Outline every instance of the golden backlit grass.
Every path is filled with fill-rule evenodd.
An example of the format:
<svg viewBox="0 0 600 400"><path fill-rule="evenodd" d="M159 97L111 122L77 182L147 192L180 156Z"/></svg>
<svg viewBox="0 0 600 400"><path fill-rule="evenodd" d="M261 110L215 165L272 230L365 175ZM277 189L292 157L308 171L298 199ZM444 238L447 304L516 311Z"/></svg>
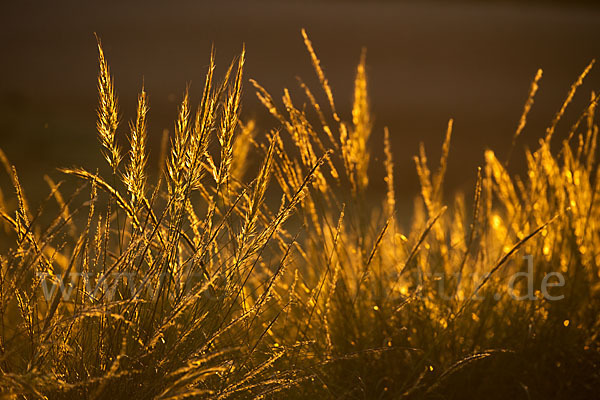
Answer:
<svg viewBox="0 0 600 400"><path fill-rule="evenodd" d="M323 93L318 96L300 81L306 99L293 99L286 89L280 104L254 80L259 99L278 122L281 129L257 135L261 127L240 120L245 52L232 62L221 82L214 81L214 51L211 55L204 88L194 109L194 95L185 89L158 183L149 181L147 135L148 96L142 86L135 116L127 128L122 126L112 76L99 42L98 131L101 147L111 174L106 178L96 172L97 167L61 169L64 178L82 184L70 194L47 176L51 193L40 211L30 210L16 170L1 151L0 158L13 184L15 195L1 197L2 237L10 249L0 256L0 388L3 398L306 398L456 398L589 396L600 382L599 311L600 214L597 151L598 128L593 118L599 98L594 93L574 127L558 124L591 65L578 78L535 150L526 150L527 172L519 178L506 172L512 151L504 158L488 150L481 170L472 172L474 193L444 199L443 183L451 145L452 119L448 124L438 168L432 168L422 145L415 161L422 189L410 227L401 226L395 213L393 133L384 130L385 177L368 175L372 155L368 143L372 129L364 51L357 66L352 113L347 119L337 113L333 94L309 37L302 32ZM533 300L517 300L506 283L514 273L527 270L526 255L533 261ZM534 80L511 146L522 134L542 75L540 70ZM564 286L551 288L551 295L565 298L551 301L539 289L547 273L562 273ZM366 196L371 181L386 181L387 191L377 203ZM130 152L118 148L116 137L128 133ZM247 169L247 157L261 160L259 168ZM519 295L528 292L527 280L518 280ZM316 99L323 96L328 101L323 107Z"/></svg>

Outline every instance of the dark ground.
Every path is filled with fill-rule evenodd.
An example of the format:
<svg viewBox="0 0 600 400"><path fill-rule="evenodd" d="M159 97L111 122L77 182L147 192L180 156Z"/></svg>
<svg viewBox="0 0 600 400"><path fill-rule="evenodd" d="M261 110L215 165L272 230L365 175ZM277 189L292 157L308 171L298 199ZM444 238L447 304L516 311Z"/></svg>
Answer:
<svg viewBox="0 0 600 400"><path fill-rule="evenodd" d="M264 2L214 2L190 1L164 2L155 0L142 3L61 1L55 2L15 2L3 5L0 20L0 145L19 169L27 191L38 193L46 188L41 176L58 166L83 165L92 170L101 164L95 131L96 83L97 64L94 31L102 38L122 106L124 123L132 117L135 98L143 77L151 101L150 132L155 156L162 130L172 128L178 102L187 82L191 81L194 100L199 97L212 41L216 47L221 75L244 41L247 47L246 77L258 80L278 99L284 87L296 87L295 75L301 76L315 87L316 81L299 32L306 27L337 96L338 107L348 120L354 71L362 46L366 46L371 95L376 126L370 145L381 155L382 127L388 125L392 135L399 197L409 203L418 188L412 156L417 152L419 141L424 141L433 161L438 157L448 118L456 118L450 161L448 187L470 191L485 148L493 148L503 157L508 148L532 79L538 67L545 69L534 110L519 146L534 145L561 104L571 84L591 59L600 56L600 9L590 5L494 3L416 2ZM566 129L576 119L591 91L600 89L600 73L595 68L560 127ZM244 117L256 117L265 128L273 124L258 103L250 84L245 84ZM383 190L382 169L374 166L372 183ZM3 174L0 180L5 191L8 180ZM522 153L517 151L515 168ZM127 133L123 122L120 135Z"/></svg>

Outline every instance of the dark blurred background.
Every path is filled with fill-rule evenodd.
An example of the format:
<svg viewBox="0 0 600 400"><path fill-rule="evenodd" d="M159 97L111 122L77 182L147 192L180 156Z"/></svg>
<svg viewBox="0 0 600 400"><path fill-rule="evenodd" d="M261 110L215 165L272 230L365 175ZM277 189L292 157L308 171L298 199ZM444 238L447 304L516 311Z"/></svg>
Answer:
<svg viewBox="0 0 600 400"><path fill-rule="evenodd" d="M534 146L562 102L571 84L590 61L600 55L600 9L592 2L414 1L329 1L325 2L265 1L149 1L139 2L101 1L4 2L0 14L0 146L19 170L25 189L35 194L46 192L43 173L59 176L54 167L80 165L92 170L102 165L95 129L97 54L93 31L101 37L115 80L122 110L121 136L127 135L126 122L133 117L135 100L143 79L150 96L150 132L153 158L158 154L162 130L172 130L177 104L186 85L190 81L194 100L199 98L212 42L216 45L219 77L245 42L247 56L243 117L257 119L261 128L276 126L259 104L247 79L256 78L278 101L284 87L297 88L295 76L300 76L318 92L317 83L299 31L306 27L324 67L343 117L349 120L354 74L362 46L366 47L371 100L376 123L370 144L380 159L372 161L372 187L384 190L381 162L383 126L390 127L400 200L411 202L419 188L412 158L422 140L432 161L437 161L448 118L456 119L451 150L448 183L449 190L472 190L476 167L483 162L483 149L492 148L503 158L507 152L531 83L538 67L545 69L535 106L518 147ZM593 89L600 90L600 71L594 69L558 129L564 133L579 116ZM522 164L522 150L513 155L513 169ZM2 171L0 181L5 189L8 178ZM296 104L305 100L296 95Z"/></svg>

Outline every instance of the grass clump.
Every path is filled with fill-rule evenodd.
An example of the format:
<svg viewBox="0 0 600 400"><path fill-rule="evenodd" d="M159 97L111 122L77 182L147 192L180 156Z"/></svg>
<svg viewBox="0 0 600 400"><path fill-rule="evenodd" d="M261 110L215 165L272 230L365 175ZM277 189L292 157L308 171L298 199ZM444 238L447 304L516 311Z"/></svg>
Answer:
<svg viewBox="0 0 600 400"><path fill-rule="evenodd" d="M432 171L423 146L414 160L422 189L410 228L401 226L395 214L394 164L389 131L385 130L385 178L368 176L372 127L363 52L356 72L353 112L348 122L338 115L331 89L312 44L302 32L327 104L323 108L310 88L300 81L306 103L299 107L285 89L281 107L265 89L253 81L258 97L281 126L255 141L256 124L240 120L245 51L231 64L221 82L214 81L214 51L211 55L204 87L196 109L187 88L178 109L174 131L158 181L149 180L147 138L148 97L142 86L135 117L129 125L129 152L125 155L117 145L118 107L112 79L100 42L98 130L102 150L110 170L109 178L79 167L60 170L81 185L67 196L49 176L50 195L37 212L31 211L14 167L0 154L15 190L14 199L2 201L3 242L8 244L0 257L0 390L5 398L295 398L447 398L592 396L599 382L599 221L596 106L596 94L561 143L552 140L566 108L591 66L584 70L535 150L526 152L527 172L522 178L506 172L510 152L504 160L488 149L484 164L474 175L473 202L460 195L447 202L442 191L452 133L450 120L438 168ZM542 72L536 75L513 141L513 148L524 127ZM373 179L386 179L387 193L375 204L367 193ZM247 179L246 159L256 153L262 160L253 179Z"/></svg>

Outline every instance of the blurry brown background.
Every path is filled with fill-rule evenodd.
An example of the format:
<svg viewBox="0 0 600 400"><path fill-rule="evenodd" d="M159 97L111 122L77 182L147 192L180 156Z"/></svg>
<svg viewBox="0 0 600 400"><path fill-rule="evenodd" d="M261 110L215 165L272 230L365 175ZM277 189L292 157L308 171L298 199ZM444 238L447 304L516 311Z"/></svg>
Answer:
<svg viewBox="0 0 600 400"><path fill-rule="evenodd" d="M332 86L339 110L348 120L352 96L352 81L362 46L366 46L371 100L376 123L370 146L381 156L382 129L386 124L391 129L399 197L410 202L418 187L412 156L417 152L419 141L423 141L433 162L438 157L448 118L456 119L449 168L448 188L470 190L485 148L494 148L502 158L506 154L532 79L539 66L545 71L529 125L517 147L533 146L563 101L570 85L591 59L600 56L600 9L592 3L553 2L517 3L494 1L468 2L333 1L325 2L261 1L230 2L220 1L150 1L143 2L93 1L14 2L2 5L0 24L0 146L19 169L26 191L45 191L42 172L58 176L54 167L81 165L93 170L102 165L95 130L97 56L93 31L101 37L115 79L123 114L120 135L126 135L126 123L133 115L135 99L143 78L151 99L150 128L153 156L157 156L162 129L172 130L177 104L187 82L191 82L194 100L199 98L212 41L217 49L218 74L222 74L244 42L247 48L246 78L255 78L278 100L284 87L297 87L295 76L300 76L316 89L316 80L299 31L306 27ZM566 129L576 120L592 90L600 90L600 72L596 66L559 128ZM246 81L243 109L244 118L256 117L265 128L275 125L257 102L252 86ZM373 187L383 189L382 170L373 160ZM513 157L517 169L523 152L517 151ZM1 172L0 182L6 189L7 177ZM305 100L296 95L296 104Z"/></svg>

